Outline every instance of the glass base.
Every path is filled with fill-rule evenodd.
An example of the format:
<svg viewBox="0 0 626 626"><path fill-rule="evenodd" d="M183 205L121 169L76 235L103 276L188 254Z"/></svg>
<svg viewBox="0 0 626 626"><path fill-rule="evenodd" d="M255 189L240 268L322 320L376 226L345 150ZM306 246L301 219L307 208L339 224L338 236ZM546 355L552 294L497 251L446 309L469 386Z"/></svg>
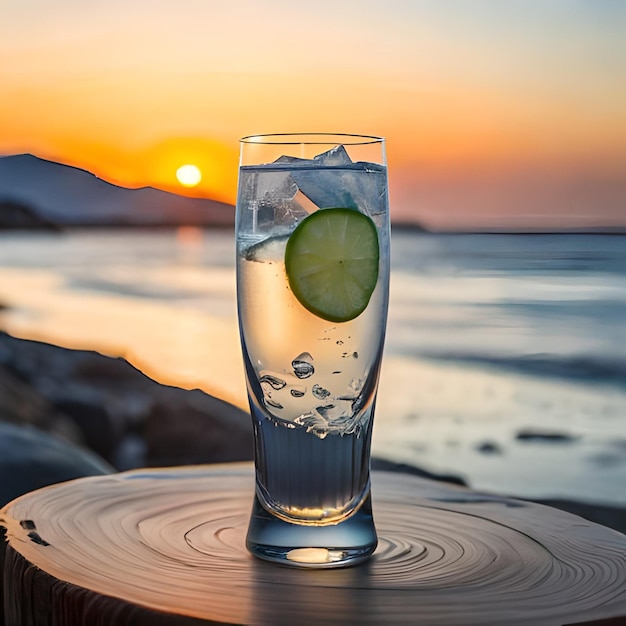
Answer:
<svg viewBox="0 0 626 626"><path fill-rule="evenodd" d="M321 526L299 524L288 522L269 513L261 504L255 494L250 523L246 541L247 548L256 557L288 566L304 568L333 568L350 566L367 560L377 547L377 537L372 515L370 495L368 495L359 509L349 517L338 523Z"/></svg>

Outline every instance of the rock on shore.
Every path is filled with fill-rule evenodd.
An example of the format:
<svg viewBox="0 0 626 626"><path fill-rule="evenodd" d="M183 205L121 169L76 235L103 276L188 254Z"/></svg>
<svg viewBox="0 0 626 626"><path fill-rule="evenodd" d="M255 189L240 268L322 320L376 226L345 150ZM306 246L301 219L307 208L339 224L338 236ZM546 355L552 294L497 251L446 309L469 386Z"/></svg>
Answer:
<svg viewBox="0 0 626 626"><path fill-rule="evenodd" d="M90 351L70 350L38 342L17 339L0 332L0 421L31 425L94 451L119 471L139 467L252 460L252 435L249 415L237 408L198 390L190 391L158 384L122 359L109 357Z"/></svg>

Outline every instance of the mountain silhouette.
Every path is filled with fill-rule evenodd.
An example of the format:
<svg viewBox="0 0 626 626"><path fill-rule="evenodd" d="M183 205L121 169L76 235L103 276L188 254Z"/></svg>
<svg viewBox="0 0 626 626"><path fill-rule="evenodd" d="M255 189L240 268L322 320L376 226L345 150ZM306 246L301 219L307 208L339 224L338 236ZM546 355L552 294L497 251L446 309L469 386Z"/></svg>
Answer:
<svg viewBox="0 0 626 626"><path fill-rule="evenodd" d="M58 226L42 217L26 205L10 200L4 200L0 199L0 230L10 229L29 230L59 230Z"/></svg>
<svg viewBox="0 0 626 626"><path fill-rule="evenodd" d="M11 156L0 157L0 205L22 206L41 218L42 222L50 222L63 226L173 226L184 225L230 227L234 226L234 206L208 199L187 197L149 187L130 189L117 186L107 182L84 170L47 160L28 154Z"/></svg>

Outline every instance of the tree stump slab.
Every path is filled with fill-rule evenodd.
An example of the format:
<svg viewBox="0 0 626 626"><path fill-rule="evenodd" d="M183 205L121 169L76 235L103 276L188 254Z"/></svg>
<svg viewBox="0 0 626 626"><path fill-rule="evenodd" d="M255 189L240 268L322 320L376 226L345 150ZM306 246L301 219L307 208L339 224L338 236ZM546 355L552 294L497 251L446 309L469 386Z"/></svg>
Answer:
<svg viewBox="0 0 626 626"><path fill-rule="evenodd" d="M129 624L172 625L211 624L429 624L569 624L608 619L610 624L626 623L626 536L556 509L481 493L392 471L372 473L374 514L379 536L379 547L370 561L350 568L333 570L299 570L255 560L244 547L253 494L254 472L249 463L136 471L80 479L34 491L14 501L0 511L0 524L7 528L8 549L4 577L5 615L7 626L28 625Z"/></svg>

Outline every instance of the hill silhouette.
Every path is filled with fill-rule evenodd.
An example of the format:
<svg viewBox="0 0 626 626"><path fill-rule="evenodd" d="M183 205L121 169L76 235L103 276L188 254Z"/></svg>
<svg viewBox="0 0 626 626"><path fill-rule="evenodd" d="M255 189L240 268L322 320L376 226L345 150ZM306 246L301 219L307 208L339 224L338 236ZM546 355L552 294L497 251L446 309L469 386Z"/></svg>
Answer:
<svg viewBox="0 0 626 626"><path fill-rule="evenodd" d="M0 200L0 230L12 229L29 230L57 230L58 226L42 217L29 207L19 202L8 199Z"/></svg>
<svg viewBox="0 0 626 626"><path fill-rule="evenodd" d="M47 223L62 226L171 226L190 225L208 227L234 227L234 206L208 199L187 197L149 187L130 189L111 184L84 170L47 160L28 154L11 156L0 157L0 223L5 215L6 227L22 227L18 219L8 218L10 206L14 217L20 213L32 228L39 222L43 228ZM15 207L21 207L19 212Z"/></svg>

